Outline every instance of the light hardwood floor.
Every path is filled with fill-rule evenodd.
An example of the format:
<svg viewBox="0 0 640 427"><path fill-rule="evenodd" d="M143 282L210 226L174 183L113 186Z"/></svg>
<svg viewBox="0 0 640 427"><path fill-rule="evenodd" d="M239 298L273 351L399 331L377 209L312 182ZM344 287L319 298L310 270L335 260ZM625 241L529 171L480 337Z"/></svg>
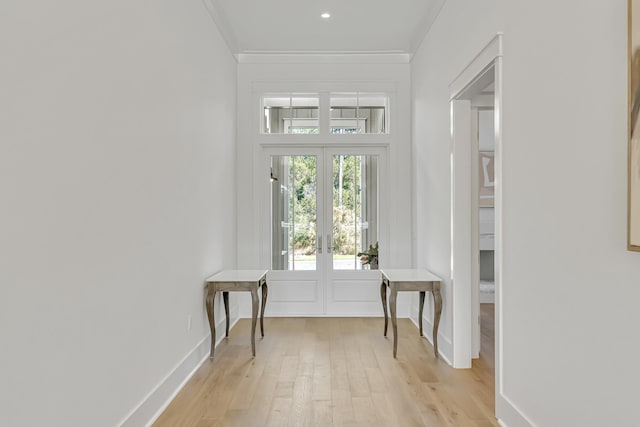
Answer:
<svg viewBox="0 0 640 427"><path fill-rule="evenodd" d="M383 318L265 318L265 338L256 340L256 358L251 357L249 336L250 320L241 320L217 348L215 360L207 360L159 418L154 426L190 426L199 427L222 426L273 427L296 426L403 426L468 426L479 427L498 426L494 416L493 337L492 307L483 304L482 313L487 328L483 328L481 358L473 363L473 369L456 370L434 357L431 345L419 333L414 324L408 319L398 319L399 342L397 360L392 357L393 337L382 337Z"/></svg>

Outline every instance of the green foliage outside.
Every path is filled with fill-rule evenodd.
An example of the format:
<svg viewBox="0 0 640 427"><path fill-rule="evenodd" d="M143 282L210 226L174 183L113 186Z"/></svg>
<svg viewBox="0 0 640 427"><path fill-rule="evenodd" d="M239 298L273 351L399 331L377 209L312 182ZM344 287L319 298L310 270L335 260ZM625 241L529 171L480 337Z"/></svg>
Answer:
<svg viewBox="0 0 640 427"><path fill-rule="evenodd" d="M333 222L334 229L332 247L334 254L341 255L355 255L360 249L360 237L361 231L359 222L361 205L361 171L360 156L333 156ZM289 203L290 221L295 223L295 233L293 237L295 253L308 255L315 252L316 232L316 156L291 156L289 183L293 186Z"/></svg>
<svg viewBox="0 0 640 427"><path fill-rule="evenodd" d="M316 237L316 156L292 156L289 171L289 182L292 187L289 200L289 208L290 222L295 222L295 230L289 230L295 232L293 239L295 252L307 255L314 252Z"/></svg>

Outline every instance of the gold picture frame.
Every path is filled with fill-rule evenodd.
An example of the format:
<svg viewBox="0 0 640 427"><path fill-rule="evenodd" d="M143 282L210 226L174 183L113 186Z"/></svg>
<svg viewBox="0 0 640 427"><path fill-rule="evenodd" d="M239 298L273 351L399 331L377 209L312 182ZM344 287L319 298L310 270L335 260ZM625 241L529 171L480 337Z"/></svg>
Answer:
<svg viewBox="0 0 640 427"><path fill-rule="evenodd" d="M640 0L628 0L628 119L628 191L627 246L628 250L640 252Z"/></svg>

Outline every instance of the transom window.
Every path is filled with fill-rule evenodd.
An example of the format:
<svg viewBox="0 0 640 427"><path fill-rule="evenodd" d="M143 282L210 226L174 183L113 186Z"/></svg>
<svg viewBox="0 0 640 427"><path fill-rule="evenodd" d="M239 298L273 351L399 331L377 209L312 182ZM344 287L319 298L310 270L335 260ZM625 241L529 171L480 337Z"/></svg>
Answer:
<svg viewBox="0 0 640 427"><path fill-rule="evenodd" d="M386 119L385 115L387 108L387 96L383 94L361 93L332 93L330 96L331 134L382 134L386 133Z"/></svg>
<svg viewBox="0 0 640 427"><path fill-rule="evenodd" d="M263 97L263 110L264 114L263 123L263 133L288 134L317 134L319 131L318 110L319 104L319 94L280 94L276 95Z"/></svg>
<svg viewBox="0 0 640 427"><path fill-rule="evenodd" d="M328 94L328 110L321 110L321 95L317 93L291 93L266 95L261 98L263 115L261 130L263 134L289 134L306 135L323 133L320 123L321 117L325 117L325 124L328 116L328 132L335 135L358 134L388 134L388 126L389 96L383 93L357 92L336 92ZM324 102L326 106L327 97Z"/></svg>

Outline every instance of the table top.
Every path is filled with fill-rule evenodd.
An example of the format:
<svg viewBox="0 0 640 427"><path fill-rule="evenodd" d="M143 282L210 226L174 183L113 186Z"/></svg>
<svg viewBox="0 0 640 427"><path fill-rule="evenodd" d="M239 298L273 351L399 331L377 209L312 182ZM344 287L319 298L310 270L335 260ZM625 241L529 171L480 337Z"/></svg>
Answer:
<svg viewBox="0 0 640 427"><path fill-rule="evenodd" d="M269 270L264 269L260 270L224 270L217 273L213 275L206 279L206 282L257 282L264 276L265 276L268 271Z"/></svg>
<svg viewBox="0 0 640 427"><path fill-rule="evenodd" d="M425 269L381 269L379 272L391 282L440 282L442 279Z"/></svg>

